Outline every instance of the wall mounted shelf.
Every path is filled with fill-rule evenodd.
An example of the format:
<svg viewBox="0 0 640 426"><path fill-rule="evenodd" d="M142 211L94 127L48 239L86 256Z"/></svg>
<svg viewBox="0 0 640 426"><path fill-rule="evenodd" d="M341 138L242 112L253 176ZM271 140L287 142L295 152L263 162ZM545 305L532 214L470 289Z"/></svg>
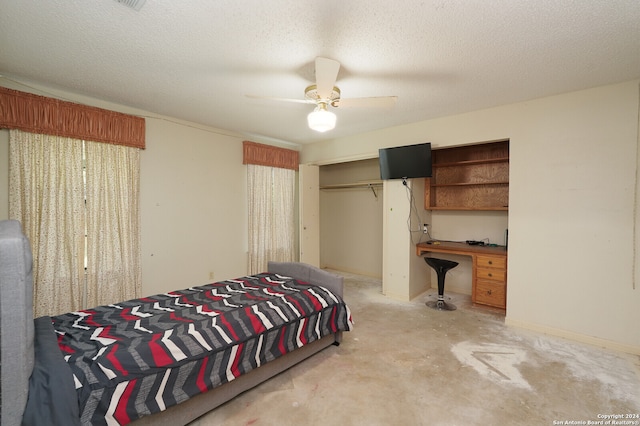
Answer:
<svg viewBox="0 0 640 426"><path fill-rule="evenodd" d="M508 210L509 180L509 140L449 148L434 149L432 153L432 163L433 177L425 179L425 210L470 210L503 211Z"/></svg>

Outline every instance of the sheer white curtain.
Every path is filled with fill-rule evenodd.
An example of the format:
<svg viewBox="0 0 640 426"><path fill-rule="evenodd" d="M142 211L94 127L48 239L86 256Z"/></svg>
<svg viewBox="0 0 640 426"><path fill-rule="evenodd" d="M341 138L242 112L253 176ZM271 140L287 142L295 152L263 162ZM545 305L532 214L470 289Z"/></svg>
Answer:
<svg viewBox="0 0 640 426"><path fill-rule="evenodd" d="M10 218L20 220L31 243L34 256L34 316L53 315L125 300L139 296L141 283L139 241L139 149L135 148L10 130Z"/></svg>
<svg viewBox="0 0 640 426"><path fill-rule="evenodd" d="M248 195L249 235L249 273L253 274L267 271L267 261L295 261L295 214L294 210L295 198L295 170L249 164L247 168L248 172Z"/></svg>
<svg viewBox="0 0 640 426"><path fill-rule="evenodd" d="M141 292L139 209L139 149L118 145L93 142L86 142L86 183L87 245L87 274L86 303L88 307L118 302L139 297Z"/></svg>
<svg viewBox="0 0 640 426"><path fill-rule="evenodd" d="M34 316L55 315L81 308L84 284L84 214L82 160L82 140L30 133L17 130L10 130L10 140L9 217L20 221L32 247L34 287Z"/></svg>

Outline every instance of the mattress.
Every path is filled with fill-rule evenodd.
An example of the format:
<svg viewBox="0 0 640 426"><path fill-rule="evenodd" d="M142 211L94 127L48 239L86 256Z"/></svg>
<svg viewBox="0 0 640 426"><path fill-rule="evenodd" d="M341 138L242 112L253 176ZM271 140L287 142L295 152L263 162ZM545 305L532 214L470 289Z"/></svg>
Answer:
<svg viewBox="0 0 640 426"><path fill-rule="evenodd" d="M351 330L353 325L349 308L340 297L326 288L274 273L266 273L205 285L37 320L36 346L56 342L70 385L78 401L80 423L85 424L126 424L142 416L162 411L200 393L213 389L287 353L330 334ZM66 399L60 386L56 391L58 399ZM37 401L30 401L29 406L38 407Z"/></svg>

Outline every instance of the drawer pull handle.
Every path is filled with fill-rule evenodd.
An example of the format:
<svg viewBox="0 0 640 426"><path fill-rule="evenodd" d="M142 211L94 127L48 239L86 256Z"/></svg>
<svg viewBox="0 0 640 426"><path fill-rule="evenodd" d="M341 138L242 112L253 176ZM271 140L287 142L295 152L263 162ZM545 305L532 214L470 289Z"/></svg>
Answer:
<svg viewBox="0 0 640 426"><path fill-rule="evenodd" d="M492 273L488 273L488 276L491 277L492 277Z"/></svg>
<svg viewBox="0 0 640 426"><path fill-rule="evenodd" d="M493 263L492 260L489 260L488 263L490 265L494 264Z"/></svg>
<svg viewBox="0 0 640 426"><path fill-rule="evenodd" d="M493 294L492 293L492 290L488 290L487 293L489 295Z"/></svg>

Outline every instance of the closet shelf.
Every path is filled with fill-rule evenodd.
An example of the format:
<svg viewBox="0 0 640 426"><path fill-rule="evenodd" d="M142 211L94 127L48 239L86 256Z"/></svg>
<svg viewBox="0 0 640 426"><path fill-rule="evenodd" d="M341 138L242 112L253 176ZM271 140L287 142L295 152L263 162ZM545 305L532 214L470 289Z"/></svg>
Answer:
<svg viewBox="0 0 640 426"><path fill-rule="evenodd" d="M335 189L358 188L368 188L376 186L382 186L383 183L382 180L372 180L368 181L362 181L350 183L339 184L325 185L320 185L320 189Z"/></svg>

